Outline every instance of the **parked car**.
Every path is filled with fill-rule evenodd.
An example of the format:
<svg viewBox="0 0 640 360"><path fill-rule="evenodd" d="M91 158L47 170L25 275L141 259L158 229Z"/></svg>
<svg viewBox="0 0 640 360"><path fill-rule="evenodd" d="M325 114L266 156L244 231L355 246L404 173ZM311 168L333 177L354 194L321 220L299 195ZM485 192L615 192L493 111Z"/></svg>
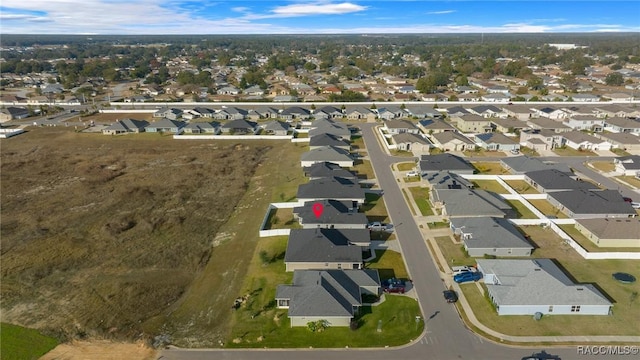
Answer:
<svg viewBox="0 0 640 360"><path fill-rule="evenodd" d="M368 224L367 228L371 231L380 231L393 232L393 225L391 224L387 224L380 222L372 222Z"/></svg>
<svg viewBox="0 0 640 360"><path fill-rule="evenodd" d="M416 171L410 171L405 175L408 177L417 177L421 175Z"/></svg>
<svg viewBox="0 0 640 360"><path fill-rule="evenodd" d="M628 197L623 197L623 199L624 201L629 203L633 203L633 199L632 199Z"/></svg>
<svg viewBox="0 0 640 360"><path fill-rule="evenodd" d="M635 209L640 209L640 203L636 202L631 202L631 206Z"/></svg>
<svg viewBox="0 0 640 360"><path fill-rule="evenodd" d="M451 268L454 276L461 273L468 272L477 272L477 268L473 266L456 266Z"/></svg>
<svg viewBox="0 0 640 360"><path fill-rule="evenodd" d="M519 154L520 152L520 150L518 149L511 149L510 152L515 155Z"/></svg>
<svg viewBox="0 0 640 360"><path fill-rule="evenodd" d="M396 278L386 279L382 284L384 293L399 293L404 294L406 286L405 280L401 280Z"/></svg>
<svg viewBox="0 0 640 360"><path fill-rule="evenodd" d="M458 298L457 293L453 290L445 290L444 292L443 290L443 295L447 303L453 303L457 302Z"/></svg>
<svg viewBox="0 0 640 360"><path fill-rule="evenodd" d="M482 274L479 272L464 272L454 276L453 279L456 283L461 283L480 280L482 278Z"/></svg>

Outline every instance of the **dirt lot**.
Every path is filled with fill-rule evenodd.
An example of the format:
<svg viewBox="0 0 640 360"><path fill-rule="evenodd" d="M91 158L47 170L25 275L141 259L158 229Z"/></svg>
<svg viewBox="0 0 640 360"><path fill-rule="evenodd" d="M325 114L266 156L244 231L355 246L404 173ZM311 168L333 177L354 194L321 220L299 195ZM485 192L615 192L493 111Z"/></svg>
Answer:
<svg viewBox="0 0 640 360"><path fill-rule="evenodd" d="M135 344L127 343L116 343L105 341L76 341L69 343L61 344L41 358L39 360L73 360L82 359L105 360L119 360L123 359L136 360L152 360L157 358L157 351L150 348L143 343L139 342Z"/></svg>
<svg viewBox="0 0 640 360"><path fill-rule="evenodd" d="M226 240L216 234L230 217L249 186L254 172L270 153L273 142L249 143L173 140L167 136L150 134L116 137L76 133L62 128L40 128L1 142L1 254L1 320L43 330L62 339L138 339L143 335L157 335L162 330L144 324L147 320L163 313L179 300L205 266L216 261L211 249Z"/></svg>

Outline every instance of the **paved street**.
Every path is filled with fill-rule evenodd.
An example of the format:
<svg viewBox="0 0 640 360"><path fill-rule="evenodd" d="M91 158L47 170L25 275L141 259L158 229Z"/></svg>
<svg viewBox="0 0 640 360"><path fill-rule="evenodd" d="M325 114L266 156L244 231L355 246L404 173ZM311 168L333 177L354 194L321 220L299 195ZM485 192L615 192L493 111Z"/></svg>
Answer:
<svg viewBox="0 0 640 360"><path fill-rule="evenodd" d="M423 237L402 194L391 168L391 164L408 160L408 158L391 157L382 150L374 133L374 124L364 124L362 128L363 137L380 187L384 190L384 198L390 218L394 224L399 246L405 258L407 269L413 282L415 293L422 311L426 319L426 329L420 338L405 346L391 349L326 349L318 350L302 349L280 350L170 350L162 352L161 359L258 359L262 360L298 358L305 359L349 358L366 360L387 359L480 359L504 359L517 360L542 350L554 355L558 355L564 360L571 359L608 358L601 355L594 357L577 355L576 347L553 348L543 347L515 347L496 344L478 336L467 329L453 306L445 302L441 295L445 286L424 242ZM575 158L559 158L555 157L551 160L568 160L571 166L588 176L608 186L607 181L613 182L588 169L579 167L585 159Z"/></svg>

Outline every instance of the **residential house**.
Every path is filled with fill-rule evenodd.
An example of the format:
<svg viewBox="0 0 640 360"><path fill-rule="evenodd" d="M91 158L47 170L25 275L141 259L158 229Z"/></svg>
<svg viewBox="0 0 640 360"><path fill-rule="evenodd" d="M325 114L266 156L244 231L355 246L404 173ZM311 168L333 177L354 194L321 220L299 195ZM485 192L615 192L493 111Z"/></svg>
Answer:
<svg viewBox="0 0 640 360"><path fill-rule="evenodd" d="M446 171L440 171L436 172L422 173L422 179L427 181L432 189L472 189L476 186L470 181L457 174Z"/></svg>
<svg viewBox="0 0 640 360"><path fill-rule="evenodd" d="M265 135L276 135L280 136L287 135L291 126L288 123L275 120L273 120L258 126L264 130Z"/></svg>
<svg viewBox="0 0 640 360"><path fill-rule="evenodd" d="M355 174L335 164L327 162L323 162L319 163L316 163L308 167L303 168L306 177L312 180L324 178L342 178L354 183L356 183L358 178Z"/></svg>
<svg viewBox="0 0 640 360"><path fill-rule="evenodd" d="M385 120L388 120L401 117L404 115L404 111L398 106L388 106L384 107L381 107L376 110L377 114L378 114L378 118Z"/></svg>
<svg viewBox="0 0 640 360"><path fill-rule="evenodd" d="M10 106L5 108L0 109L0 122L3 122L11 120L23 119L29 117L29 110L26 108Z"/></svg>
<svg viewBox="0 0 640 360"><path fill-rule="evenodd" d="M609 118L618 117L623 118L634 117L639 114L635 114L636 110L623 105L617 104L607 104L605 105L600 105L594 108L594 113L600 118Z"/></svg>
<svg viewBox="0 0 640 360"><path fill-rule="evenodd" d="M341 119L344 115L341 109L331 106L324 106L323 108L317 109L313 111L313 117L316 119L326 118L331 119Z"/></svg>
<svg viewBox="0 0 640 360"><path fill-rule="evenodd" d="M525 121L522 121L509 118L492 118L491 121L491 125L494 130L502 133L516 133L528 127Z"/></svg>
<svg viewBox="0 0 640 360"><path fill-rule="evenodd" d="M309 132L309 137L312 138L315 136L322 134L328 134L332 135L338 139L350 141L351 137L351 131L347 125L341 122L338 122L327 119L320 119L315 121L311 124L311 128Z"/></svg>
<svg viewBox="0 0 640 360"><path fill-rule="evenodd" d="M547 193L559 191L576 190L599 190L601 189L589 182L581 181L571 174L551 167L550 169L546 169L526 172L524 175L524 181L530 185L540 193Z"/></svg>
<svg viewBox="0 0 640 360"><path fill-rule="evenodd" d="M611 132L618 133L622 132L636 134L640 135L640 121L624 118L614 117L612 118L606 118L604 126L604 130Z"/></svg>
<svg viewBox="0 0 640 360"><path fill-rule="evenodd" d="M419 121L417 127L425 133L430 135L448 131L456 131L455 127L449 123L443 120L439 119L424 119Z"/></svg>
<svg viewBox="0 0 640 360"><path fill-rule="evenodd" d="M461 106L452 106L454 107L447 108L445 109L448 115L451 117L458 116L456 117L464 116L470 114L471 114L467 109Z"/></svg>
<svg viewBox="0 0 640 360"><path fill-rule="evenodd" d="M599 102L600 100L601 99L597 96L592 94L574 94L570 96L575 102Z"/></svg>
<svg viewBox="0 0 640 360"><path fill-rule="evenodd" d="M248 96L256 96L261 97L265 94L264 90L257 85L254 85L244 90L243 93Z"/></svg>
<svg viewBox="0 0 640 360"><path fill-rule="evenodd" d="M357 204L335 200L320 200L322 201L305 202L303 206L293 208L293 216L304 229L315 229L319 228L336 229L367 229L368 220L365 214L358 212ZM322 207L322 212L318 215L314 209L319 203ZM360 245L368 245L368 241L366 244L357 243Z"/></svg>
<svg viewBox="0 0 640 360"><path fill-rule="evenodd" d="M527 121L527 125L531 128L535 130L548 130L552 131L556 133L560 133L572 131L570 127L558 121L553 120L546 118L532 118Z"/></svg>
<svg viewBox="0 0 640 360"><path fill-rule="evenodd" d="M348 108L345 112L346 116L348 120L365 120L368 122L375 121L376 113L369 109L365 107L355 107L350 109Z"/></svg>
<svg viewBox="0 0 640 360"><path fill-rule="evenodd" d="M502 217L514 215L512 207L496 194L481 190L457 189L443 189L431 188L429 200L433 208L441 211L442 216L445 216L450 219L460 217Z"/></svg>
<svg viewBox="0 0 640 360"><path fill-rule="evenodd" d="M277 109L270 107L257 107L257 108L249 110L247 115L250 120L270 119L274 119L279 117L279 112Z"/></svg>
<svg viewBox="0 0 640 360"><path fill-rule="evenodd" d="M112 135L128 133L137 133L144 132L146 127L149 125L149 122L142 120L130 119L129 118L125 119L119 120L103 129L102 133L106 135Z"/></svg>
<svg viewBox="0 0 640 360"><path fill-rule="evenodd" d="M526 129L520 132L520 143L534 151L549 150L562 146L564 139L563 141L562 133L558 133L552 130L544 129L540 130L536 129Z"/></svg>
<svg viewBox="0 0 640 360"><path fill-rule="evenodd" d="M177 134L181 133L186 123L182 121L178 120L174 120L166 118L162 118L164 119L157 120L151 123L145 127L145 132L164 132Z"/></svg>
<svg viewBox="0 0 640 360"><path fill-rule="evenodd" d="M420 119L424 119L428 118L431 119L435 119L442 118L442 113L429 105L409 104L404 110L409 116Z"/></svg>
<svg viewBox="0 0 640 360"><path fill-rule="evenodd" d="M176 120L181 117L183 112L181 109L173 108L169 108L163 107L154 112L153 117L158 118L164 118L172 120Z"/></svg>
<svg viewBox="0 0 640 360"><path fill-rule="evenodd" d="M630 133L620 133L602 132L604 133L593 134L598 138L608 141L612 146L612 148L622 149L632 154L640 154L640 136L631 135Z"/></svg>
<svg viewBox="0 0 640 360"><path fill-rule="evenodd" d="M473 114L480 116L484 118L492 118L499 117L506 118L508 115L500 108L496 106L492 105L479 105L474 107L469 108L468 111Z"/></svg>
<svg viewBox="0 0 640 360"><path fill-rule="evenodd" d="M226 123L221 126L221 132L224 134L231 134L240 135L251 134L255 134L258 129L257 124L254 122L242 119L235 119L237 120L232 120Z"/></svg>
<svg viewBox="0 0 640 360"><path fill-rule="evenodd" d="M234 96L239 95L241 91L237 88L236 87L231 85L227 85L227 86L222 87L217 90L217 94L220 95L227 95Z"/></svg>
<svg viewBox="0 0 640 360"><path fill-rule="evenodd" d="M595 191L581 189L577 190L552 192L547 194L547 200L555 207L571 218L577 219L582 218L624 218L638 215L632 207L630 203L624 201L622 195L616 190L605 190Z"/></svg>
<svg viewBox="0 0 640 360"><path fill-rule="evenodd" d="M503 134L499 133L485 133L483 134L479 134L475 136L476 144L482 148L489 151L505 151L520 150L520 144L511 138Z"/></svg>
<svg viewBox="0 0 640 360"><path fill-rule="evenodd" d="M309 145L311 150L321 147L331 146L332 147L342 149L348 152L351 150L351 145L346 141L342 140L335 136L330 134L325 133L321 133L310 138Z"/></svg>
<svg viewBox="0 0 640 360"><path fill-rule="evenodd" d="M383 129L387 131L388 133L393 134L410 133L419 135L420 131L413 122L406 120L397 120L391 119L393 120L388 120L384 121L384 125Z"/></svg>
<svg viewBox="0 0 640 360"><path fill-rule="evenodd" d="M318 146L320 147L315 147L309 151L302 154L301 157L301 167L308 167L313 165L313 164L325 162L333 163L342 167L353 167L354 161L349 151L339 148L331 146Z"/></svg>
<svg viewBox="0 0 640 360"><path fill-rule="evenodd" d="M370 232L366 229L340 229L316 228L314 229L292 229L289 236L284 260L287 272L298 270L321 269L361 269L363 265L362 253L369 248L370 240Z"/></svg>
<svg viewBox="0 0 640 360"><path fill-rule="evenodd" d="M537 158L526 156L517 156L515 157L510 157L502 158L500 161L501 166L512 174L522 174L542 170L555 169L570 174L571 170L568 165L561 163L555 163L545 162Z"/></svg>
<svg viewBox="0 0 640 360"><path fill-rule="evenodd" d="M412 152L416 156L425 155L429 154L430 149L433 144L429 140L422 136L414 133L404 132L392 136L392 142L396 145L396 149L404 151L408 151Z"/></svg>
<svg viewBox="0 0 640 360"><path fill-rule="evenodd" d="M217 120L243 120L248 118L248 110L243 108L233 107L224 107L214 113L213 118Z"/></svg>
<svg viewBox="0 0 640 360"><path fill-rule="evenodd" d="M502 111L507 114L508 117L514 118L521 121L526 121L532 117L534 113L531 108L527 105L514 104L512 105L502 106Z"/></svg>
<svg viewBox="0 0 640 360"><path fill-rule="evenodd" d="M576 229L596 245L600 247L620 247L629 248L631 247L640 248L640 242L638 234L640 234L640 218L622 219L610 219L595 218L591 219L577 219L575 225Z"/></svg>
<svg viewBox="0 0 640 360"><path fill-rule="evenodd" d="M220 129L219 123L215 122L189 122L183 129L184 134L217 134Z"/></svg>
<svg viewBox="0 0 640 360"><path fill-rule="evenodd" d="M609 315L612 304L593 284L576 284L550 259L524 259L520 260L502 259L477 259L477 268L484 276L484 282L487 289L489 298L495 306L498 315L534 315L538 313L545 315Z"/></svg>
<svg viewBox="0 0 640 360"><path fill-rule="evenodd" d="M618 157L613 160L615 167L616 173L625 176L635 176L640 178L640 155L630 155L628 156L624 156Z"/></svg>
<svg viewBox="0 0 640 360"><path fill-rule="evenodd" d="M309 119L311 117L311 113L308 109L297 106L293 106L285 109L279 114L281 118L288 121L293 120Z"/></svg>
<svg viewBox="0 0 640 360"><path fill-rule="evenodd" d="M489 93L491 94L486 94L481 96L482 101L488 102L505 103L509 102L511 99L511 94L507 93L508 94L498 93Z"/></svg>
<svg viewBox="0 0 640 360"><path fill-rule="evenodd" d="M597 138L584 132L575 131L561 133L564 140L563 142L566 146L576 150L591 150L595 151L602 150L611 150L611 143L605 140Z"/></svg>
<svg viewBox="0 0 640 360"><path fill-rule="evenodd" d="M188 112L194 115L194 117L207 118L213 118L213 117L216 112L215 110L209 108L203 107L196 107L192 109L187 111Z"/></svg>
<svg viewBox="0 0 640 360"><path fill-rule="evenodd" d="M476 114L469 114L471 115L459 116L452 116L451 119L455 123L457 128L461 131L467 133L483 133L492 131L491 123L490 119L481 116Z"/></svg>
<svg viewBox="0 0 640 360"><path fill-rule="evenodd" d="M369 269L365 270L299 270L294 272L292 285L278 285L275 298L277 307L283 309L288 309L288 316L290 320L291 327L306 327L309 322L325 321L328 326L349 326L362 305L362 295L369 294L376 296L380 294L381 283L377 270Z"/></svg>
<svg viewBox="0 0 640 360"><path fill-rule="evenodd" d="M365 193L358 183L341 178L332 178L324 178L311 180L307 183L299 185L296 198L301 202L312 201L318 201L328 199L332 199L342 201L350 201L355 202L359 205L363 204L365 200Z"/></svg>
<svg viewBox="0 0 640 360"><path fill-rule="evenodd" d="M476 170L469 162L462 158L448 153L443 154L421 155L419 163L419 168L422 173L427 173L445 171L457 174L474 174Z"/></svg>
<svg viewBox="0 0 640 360"><path fill-rule="evenodd" d="M540 117L555 120L561 120L569 116L565 111L560 109L556 109L551 107L543 107L541 108L532 108L534 118L535 117Z"/></svg>
<svg viewBox="0 0 640 360"><path fill-rule="evenodd" d="M584 115L580 116L573 116L564 120L562 123L575 130L587 130L597 132L603 132L605 120L601 118L597 118L595 115L591 115L587 116Z"/></svg>
<svg viewBox="0 0 640 360"><path fill-rule="evenodd" d="M470 257L482 257L486 255L510 257L513 256L530 256L534 248L527 240L509 220L503 218L485 217L462 217L450 219L450 226L456 236L457 234L464 243L464 247Z"/></svg>

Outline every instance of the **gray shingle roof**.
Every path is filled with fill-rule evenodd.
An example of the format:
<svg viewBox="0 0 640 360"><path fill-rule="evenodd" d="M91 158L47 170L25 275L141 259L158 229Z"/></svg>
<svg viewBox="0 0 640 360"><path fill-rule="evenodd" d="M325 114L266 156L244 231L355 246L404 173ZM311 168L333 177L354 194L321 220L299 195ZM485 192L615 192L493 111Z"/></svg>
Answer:
<svg viewBox="0 0 640 360"><path fill-rule="evenodd" d="M510 145L517 144L517 141L500 133L484 133L476 135L476 138L479 139L486 144L506 144Z"/></svg>
<svg viewBox="0 0 640 360"><path fill-rule="evenodd" d="M525 177L530 179L537 184L546 190L567 190L574 189L597 190L600 188L589 182L578 181L570 176L566 172L562 172L556 169L546 169L544 170L538 170L525 173Z"/></svg>
<svg viewBox="0 0 640 360"><path fill-rule="evenodd" d="M299 199L336 199L340 200L347 199L362 199L364 202L365 194L364 189L361 188L359 184L339 178L324 178L312 180L305 184L301 184L298 188L297 197Z"/></svg>
<svg viewBox="0 0 640 360"><path fill-rule="evenodd" d="M308 263L306 262L329 263L340 262L357 263L362 262L362 248L353 243L362 243L362 237L369 238L369 233L367 229L293 229L290 233L285 254L285 263L298 262Z"/></svg>
<svg viewBox="0 0 640 360"><path fill-rule="evenodd" d="M565 164L550 163L546 163L537 158L533 158L526 156L518 156L514 157L510 157L504 158L500 161L509 168L510 168L512 173L521 174L533 171L549 169L556 169L563 172L571 173L570 168Z"/></svg>
<svg viewBox="0 0 640 360"><path fill-rule="evenodd" d="M459 173L473 173L474 167L465 160L457 156L446 153L445 154L425 155L421 156L419 165L422 172L443 171L449 171Z"/></svg>
<svg viewBox="0 0 640 360"><path fill-rule="evenodd" d="M454 173L442 171L443 172L432 172L423 174L423 179L429 182L432 188L437 189L470 189L474 187L473 183L462 177Z"/></svg>
<svg viewBox="0 0 640 360"><path fill-rule="evenodd" d="M636 213L629 203L625 202L619 192L615 190L610 190L592 191L580 189L581 190L562 191L549 193L548 196L554 199L575 214L617 214L622 215L624 214L635 215Z"/></svg>
<svg viewBox="0 0 640 360"><path fill-rule="evenodd" d="M485 274L494 274L499 284L485 283L490 294L498 306L507 305L612 305L592 284L574 284L566 274L549 259L499 260L478 259L477 263L480 270Z"/></svg>
<svg viewBox="0 0 640 360"><path fill-rule="evenodd" d="M334 162L353 161L353 160L349 152L341 148L330 146L322 146L301 154L301 161L315 161Z"/></svg>
<svg viewBox="0 0 640 360"><path fill-rule="evenodd" d="M510 211L511 207L503 201L483 190L472 190L434 189L434 200L443 202L446 209L446 214L450 217L461 217L484 216L505 217L506 211Z"/></svg>
<svg viewBox="0 0 640 360"><path fill-rule="evenodd" d="M310 138L309 146L313 147L320 146L327 146L346 147L350 147L349 143L343 140L339 139L335 136L330 134L324 133L317 135Z"/></svg>
<svg viewBox="0 0 640 360"><path fill-rule="evenodd" d="M335 177L347 179L352 179L354 183L357 178L357 176L349 171L335 164L327 162L321 162L313 165L309 167L305 167L304 170L306 176L312 178L330 178Z"/></svg>
<svg viewBox="0 0 640 360"><path fill-rule="evenodd" d="M393 140L398 144L403 143L417 143L425 145L429 145L432 143L426 139L418 134L408 133L404 132L406 133L402 133L398 134L392 136Z"/></svg>
<svg viewBox="0 0 640 360"><path fill-rule="evenodd" d="M430 135L441 144L445 144L453 140L458 140L464 143L472 145L475 144L473 141L462 134L454 131L447 131Z"/></svg>
<svg viewBox="0 0 640 360"><path fill-rule="evenodd" d="M353 212L352 210L354 206L352 202L347 202L327 199L325 200L305 202L303 206L293 208L293 214L298 216L302 221L303 224L316 224L320 225L325 224L351 224L355 226L360 225L363 230L368 222L365 213ZM318 203L322 204L323 210L319 217L316 216L312 206ZM366 234L366 240L370 240L368 234Z"/></svg>
<svg viewBox="0 0 640 360"><path fill-rule="evenodd" d="M481 217L471 217L467 218L454 218L450 219L452 227L459 229L465 234L472 234L468 237L464 237L464 242L468 249L504 248L509 248L513 249L518 248L533 249L533 247L516 228L511 222L503 218Z"/></svg>

